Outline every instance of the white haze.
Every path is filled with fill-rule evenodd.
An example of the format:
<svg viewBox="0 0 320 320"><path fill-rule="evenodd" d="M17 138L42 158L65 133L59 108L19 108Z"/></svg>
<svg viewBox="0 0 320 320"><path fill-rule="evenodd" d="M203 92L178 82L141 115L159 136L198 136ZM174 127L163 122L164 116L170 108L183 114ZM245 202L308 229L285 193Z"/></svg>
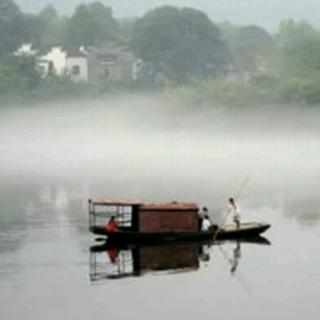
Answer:
<svg viewBox="0 0 320 320"><path fill-rule="evenodd" d="M107 188L115 197L128 196L146 196L153 200L178 199L197 201L199 197L207 201L214 192L216 198L220 196L223 189L236 193L246 176L250 176L250 187L248 191L254 195L257 188L263 188L274 196L285 191L301 195L301 191L305 192L309 188L310 193L319 188L320 180L318 111L312 108L292 106L282 107L273 106L250 108L211 106L184 106L171 99L161 96L145 96L130 95L99 100L28 107L12 107L2 108L0 124L0 172L4 176L35 180L49 177L85 183L100 181L101 188L96 187L95 193L103 197Z"/></svg>

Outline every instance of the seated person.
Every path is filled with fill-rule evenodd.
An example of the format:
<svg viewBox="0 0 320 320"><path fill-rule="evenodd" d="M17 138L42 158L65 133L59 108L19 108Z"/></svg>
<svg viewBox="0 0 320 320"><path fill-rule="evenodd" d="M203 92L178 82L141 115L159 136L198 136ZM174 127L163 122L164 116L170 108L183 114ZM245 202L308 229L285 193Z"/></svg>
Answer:
<svg viewBox="0 0 320 320"><path fill-rule="evenodd" d="M118 225L118 224L115 219L115 216L112 216L108 222L105 227L106 227L106 230L111 232L118 231L119 226Z"/></svg>
<svg viewBox="0 0 320 320"><path fill-rule="evenodd" d="M202 221L201 230L202 231L208 231L210 230L212 225L208 215L206 214L203 219Z"/></svg>
<svg viewBox="0 0 320 320"><path fill-rule="evenodd" d="M206 214L208 214L208 210L207 207L203 207L201 211L198 214L198 220L199 226L199 230L202 230L202 223Z"/></svg>

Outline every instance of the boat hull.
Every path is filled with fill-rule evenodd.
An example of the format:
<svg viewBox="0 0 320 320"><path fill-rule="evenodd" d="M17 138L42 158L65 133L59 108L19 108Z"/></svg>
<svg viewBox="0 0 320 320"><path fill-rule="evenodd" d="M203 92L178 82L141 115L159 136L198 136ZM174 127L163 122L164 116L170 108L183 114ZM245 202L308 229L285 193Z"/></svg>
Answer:
<svg viewBox="0 0 320 320"><path fill-rule="evenodd" d="M120 243L154 243L168 241L179 241L202 240L217 240L240 239L244 239L258 236L270 228L270 224L255 223L250 224L245 224L240 227L240 229L231 226L219 229L219 231L214 230L206 231L192 231L158 232L138 232L122 230L114 232L107 231L104 226L95 226L90 228L90 230L93 234L107 237L109 242Z"/></svg>

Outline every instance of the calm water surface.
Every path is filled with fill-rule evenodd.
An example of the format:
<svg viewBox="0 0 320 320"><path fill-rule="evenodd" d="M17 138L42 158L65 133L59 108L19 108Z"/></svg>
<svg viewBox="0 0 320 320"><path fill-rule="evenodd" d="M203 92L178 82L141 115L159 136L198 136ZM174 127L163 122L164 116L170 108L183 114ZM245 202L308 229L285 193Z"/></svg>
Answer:
<svg viewBox="0 0 320 320"><path fill-rule="evenodd" d="M57 119L48 121L51 125L45 132L30 124L24 131L20 119L19 128L7 124L18 115L7 115L6 126L2 126L0 141L5 160L1 161L0 204L0 320L59 319L191 319L319 319L320 275L320 204L319 191L318 138L302 135L269 137L241 138L235 141L227 136L204 135L199 140L199 133L172 132L165 135L157 134L130 135L118 132L116 141L96 138L107 134L101 125L92 132L84 119L72 124L60 137L58 131L66 116L56 115ZM244 221L268 221L273 227L264 234L270 244L226 242L209 246L197 244L167 248L141 248L114 253L105 251L90 253L90 247L97 244L87 230L87 198L91 196L114 198L133 197L148 201L186 200L209 206L213 220L223 221L222 212L228 197L237 193L248 175L249 181L239 197ZM140 255L140 274L133 274L134 259L138 251ZM112 264L113 254L126 265ZM120 270L125 277L115 277ZM78 135L79 125L83 135Z"/></svg>

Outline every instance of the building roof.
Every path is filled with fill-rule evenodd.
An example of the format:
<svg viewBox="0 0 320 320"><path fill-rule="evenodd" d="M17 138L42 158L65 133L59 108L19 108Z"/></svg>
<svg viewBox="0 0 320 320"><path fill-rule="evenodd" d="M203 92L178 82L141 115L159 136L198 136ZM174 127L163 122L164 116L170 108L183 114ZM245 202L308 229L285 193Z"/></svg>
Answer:
<svg viewBox="0 0 320 320"><path fill-rule="evenodd" d="M88 56L82 51L78 48L77 49L75 48L67 48L66 50L68 58L69 57L82 57L84 58Z"/></svg>

